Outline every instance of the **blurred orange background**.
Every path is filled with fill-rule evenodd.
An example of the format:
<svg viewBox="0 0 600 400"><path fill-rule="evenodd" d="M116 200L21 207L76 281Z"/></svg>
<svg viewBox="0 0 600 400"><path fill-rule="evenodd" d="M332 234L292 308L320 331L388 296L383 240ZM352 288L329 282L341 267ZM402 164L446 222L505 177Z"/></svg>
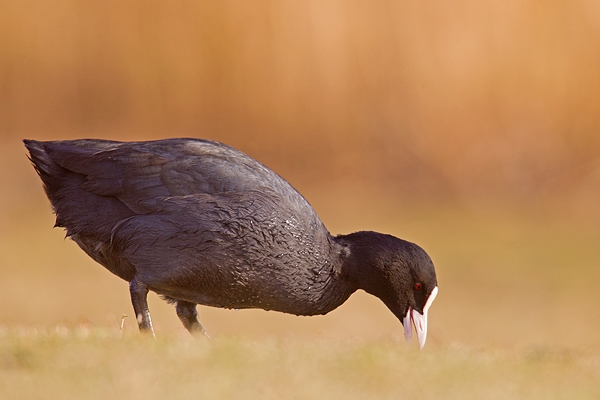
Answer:
<svg viewBox="0 0 600 400"><path fill-rule="evenodd" d="M380 183L409 197L469 199L475 194L516 198L593 189L598 190L600 139L600 7L597 1L548 2L522 1L455 1L450 3L430 1L314 1L300 2L176 1L61 1L46 3L5 0L0 7L0 131L4 142L26 137L49 138L99 137L122 139L147 139L175 136L209 137L241 148L279 169L283 175L328 183L348 178Z"/></svg>
<svg viewBox="0 0 600 400"><path fill-rule="evenodd" d="M574 239L572 233L597 238L600 215L600 2L592 0L558 1L332 1L134 1L59 0L51 2L5 0L0 3L0 219L4 243L2 272L6 286L0 324L71 321L86 313L83 306L72 313L61 307L77 298L75 291L41 313L34 304L53 296L52 288L44 287L43 280L77 275L82 268L80 284L94 286L89 274L111 286L118 280L97 266L41 273L48 263L60 264L64 257L80 257L72 264L84 262L73 244L63 245L60 232L49 230L53 220L37 177L25 158L22 137L45 140L90 137L124 140L144 140L180 136L201 137L225 142L253 156L282 175L309 199L333 233L364 229L384 229L419 243L432 253L450 294L454 282L459 287L468 269L453 269L447 237L469 229L474 240L489 238L464 220L464 210L476 221L480 211L494 216L500 233L487 225L489 235L505 235L512 244L527 236L518 223L501 225L507 214L510 221L533 215L541 221L568 221L568 229L552 227L566 237L548 239L548 246ZM582 283L597 269L598 253L590 250L594 258L582 262ZM464 251L456 263L477 268L463 240ZM117 282L120 297L117 318L127 300L126 285ZM562 305L567 310L591 294L587 292ZM22 293L35 289L46 293L38 300ZM548 309L540 320L554 319L556 309ZM546 225L535 225L534 232L546 232ZM479 260L495 255L479 250ZM452 324L451 310L447 309L445 322ZM439 303L446 301L441 283ZM499 308L496 317L505 317L506 312ZM595 294L590 308L600 303ZM585 337L597 343L590 330ZM40 254L32 260L23 253ZM523 275L513 271L517 283ZM560 279L547 284L560 286ZM99 298L84 301L101 303Z"/></svg>

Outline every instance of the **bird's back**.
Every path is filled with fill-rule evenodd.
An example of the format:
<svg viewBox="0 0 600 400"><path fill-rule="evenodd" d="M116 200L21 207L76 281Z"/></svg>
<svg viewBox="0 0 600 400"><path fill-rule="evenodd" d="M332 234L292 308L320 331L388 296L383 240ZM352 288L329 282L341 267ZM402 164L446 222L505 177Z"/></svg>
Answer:
<svg viewBox="0 0 600 400"><path fill-rule="evenodd" d="M96 225L99 214L113 223L132 215L149 214L155 212L157 199L198 194L216 195L233 192L241 193L267 188L276 192L294 209L303 215L318 219L315 212L302 195L278 175L257 161L239 151L221 143L199 139L172 139L144 142L120 142L84 139L85 140L41 142L28 140L24 142L30 152L30 157L42 179L47 193L57 214L57 224L64 227L73 235Z"/></svg>
<svg viewBox="0 0 600 400"><path fill-rule="evenodd" d="M25 141L37 170L41 175L49 195L57 198L51 200L56 207L63 198L54 194L58 191L73 190L75 186L95 195L116 198L136 214L152 213L156 198L190 195L201 193L215 195L227 192L243 192L266 187L277 192L291 204L304 212L308 208L312 209L302 195L278 175L254 159L235 149L221 143L199 139L171 139L143 142L123 142L85 139L81 140L47 142Z"/></svg>

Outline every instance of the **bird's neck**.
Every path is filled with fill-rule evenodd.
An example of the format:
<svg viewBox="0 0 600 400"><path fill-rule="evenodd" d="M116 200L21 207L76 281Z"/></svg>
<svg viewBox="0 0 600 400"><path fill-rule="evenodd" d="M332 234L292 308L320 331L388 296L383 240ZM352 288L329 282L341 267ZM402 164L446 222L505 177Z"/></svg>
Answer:
<svg viewBox="0 0 600 400"><path fill-rule="evenodd" d="M360 289L379 297L379 290L382 286L382 280L385 280L385 273L377 267L382 264L377 259L379 253L375 245L373 245L372 236L375 232L359 232L346 235L340 235L334 238L341 247L340 255L342 276L355 290Z"/></svg>

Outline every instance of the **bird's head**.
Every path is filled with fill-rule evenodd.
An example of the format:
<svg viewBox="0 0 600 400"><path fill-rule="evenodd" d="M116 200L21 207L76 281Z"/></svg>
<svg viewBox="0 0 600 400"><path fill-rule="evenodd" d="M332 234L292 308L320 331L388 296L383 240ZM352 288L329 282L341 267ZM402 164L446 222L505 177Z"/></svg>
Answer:
<svg viewBox="0 0 600 400"><path fill-rule="evenodd" d="M433 262L424 250L416 244L388 235L372 232L358 232L346 236L350 241L351 257L353 261L356 286L381 299L394 314L403 323L406 341L410 341L412 337L412 327L414 326L421 349L425 345L427 334L427 323L428 311L438 292L437 278Z"/></svg>

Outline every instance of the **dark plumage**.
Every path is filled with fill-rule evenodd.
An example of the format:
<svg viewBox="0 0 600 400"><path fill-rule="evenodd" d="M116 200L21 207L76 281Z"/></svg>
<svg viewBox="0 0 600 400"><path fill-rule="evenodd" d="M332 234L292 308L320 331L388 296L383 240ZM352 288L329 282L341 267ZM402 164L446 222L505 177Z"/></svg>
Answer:
<svg viewBox="0 0 600 400"><path fill-rule="evenodd" d="M44 142L25 140L30 159L42 180L56 216L56 226L65 228L68 235L91 257L116 275L129 282L132 301L140 329L153 332L146 297L150 289L175 304L178 315L189 332L204 331L197 319L196 304L227 308L259 308L301 315L325 314L339 306L357 289L362 289L380 298L403 323L408 339L412 331L411 320L415 325L421 347L425 343L427 310L437 293L437 282L434 267L428 255L419 246L392 236L373 232L360 232L332 237L305 198L282 178L252 158L224 144L201 139L170 139L150 142L120 142L101 140L81 140Z"/></svg>

